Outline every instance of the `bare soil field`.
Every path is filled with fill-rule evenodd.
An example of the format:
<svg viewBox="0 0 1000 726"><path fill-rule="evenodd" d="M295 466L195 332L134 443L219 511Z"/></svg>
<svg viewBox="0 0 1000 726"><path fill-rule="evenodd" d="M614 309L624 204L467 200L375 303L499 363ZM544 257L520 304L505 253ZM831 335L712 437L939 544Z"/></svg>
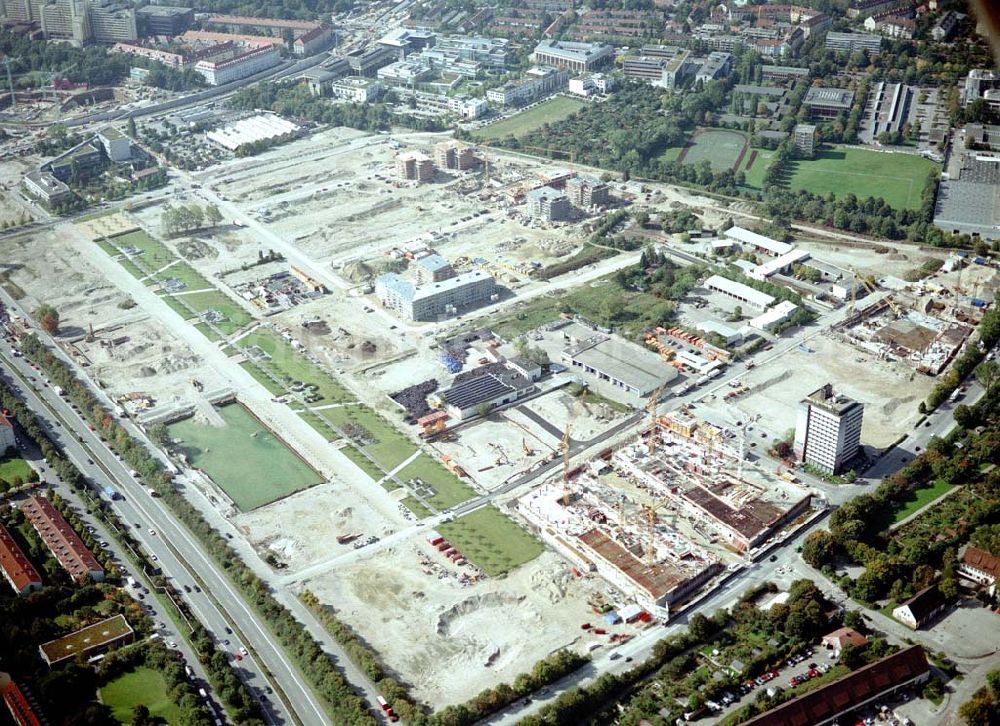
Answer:
<svg viewBox="0 0 1000 726"><path fill-rule="evenodd" d="M475 583L463 583L457 576L464 568L456 568L422 540L411 540L404 544L381 552L363 564L351 564L306 583L324 602L333 603L342 618L380 653L389 667L413 687L415 696L437 708L464 701L475 693L501 682L510 682L547 654L562 647L585 649L580 624L596 618L585 602L595 588L607 593L608 589L600 579L576 579L567 563L552 553L546 553L502 579L488 579ZM632 626L617 626L611 631L636 632Z"/></svg>

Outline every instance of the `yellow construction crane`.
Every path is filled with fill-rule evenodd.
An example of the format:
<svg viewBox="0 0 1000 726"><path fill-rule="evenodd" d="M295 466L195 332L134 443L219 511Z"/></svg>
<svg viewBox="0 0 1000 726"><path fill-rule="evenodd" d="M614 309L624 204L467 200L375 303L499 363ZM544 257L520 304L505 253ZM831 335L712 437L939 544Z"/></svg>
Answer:
<svg viewBox="0 0 1000 726"><path fill-rule="evenodd" d="M643 550L644 560L647 565L652 565L655 561L655 530L658 519L658 512L670 501L671 497L667 496L660 499L652 505L643 505L641 516L646 526L647 539Z"/></svg>
<svg viewBox="0 0 1000 726"><path fill-rule="evenodd" d="M856 269L852 267L851 272L859 279L870 295L877 295L878 290L875 284L873 276L862 276ZM904 313L899 306L893 299L891 295L888 295L884 298L895 315L900 316Z"/></svg>
<svg viewBox="0 0 1000 726"><path fill-rule="evenodd" d="M651 457L655 452L658 435L657 428L657 421L656 408L659 401L663 394L664 389L664 385L660 385L647 402L647 410L650 414L650 427L648 435L648 453Z"/></svg>
<svg viewBox="0 0 1000 726"><path fill-rule="evenodd" d="M525 437L522 437L522 446L523 452L525 456L531 456L535 453L533 449L527 444Z"/></svg>

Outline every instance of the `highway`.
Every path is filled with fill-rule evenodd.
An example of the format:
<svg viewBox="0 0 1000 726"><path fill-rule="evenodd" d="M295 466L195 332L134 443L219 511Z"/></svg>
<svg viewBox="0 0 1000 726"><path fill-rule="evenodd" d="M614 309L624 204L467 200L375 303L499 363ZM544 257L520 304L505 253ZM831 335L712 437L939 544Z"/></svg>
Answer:
<svg viewBox="0 0 1000 726"><path fill-rule="evenodd" d="M34 376L34 387L21 386L25 401L49 424L55 441L96 489L111 485L124 496L111 505L121 520L133 528L132 534L148 552L155 554L164 573L179 590L188 585L193 591L184 595L195 615L216 639L220 647L234 656L242 645L253 649L252 657L242 658L237 665L241 676L254 693L258 694L268 722L274 724L328 724L322 708L259 615L250 607L210 556L160 500L150 497L140 483L133 478L126 467L100 440L68 402L59 397L22 358L14 358L9 343L5 340L0 343L0 359L11 370L29 379ZM265 697L269 684L287 694L288 702Z"/></svg>
<svg viewBox="0 0 1000 726"><path fill-rule="evenodd" d="M104 111L63 121L64 126L75 127L123 119L143 117L196 105L224 97L254 83L265 80L278 80L312 68L327 58L326 52L297 61L285 61L280 65L252 76L181 97L140 108L127 110Z"/></svg>

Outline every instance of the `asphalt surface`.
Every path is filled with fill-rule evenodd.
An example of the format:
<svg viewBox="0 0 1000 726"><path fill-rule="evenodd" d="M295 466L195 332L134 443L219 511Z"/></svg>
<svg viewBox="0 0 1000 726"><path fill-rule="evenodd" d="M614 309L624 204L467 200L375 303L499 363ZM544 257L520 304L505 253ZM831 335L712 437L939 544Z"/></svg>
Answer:
<svg viewBox="0 0 1000 726"><path fill-rule="evenodd" d="M9 342L0 340L0 358L5 366L27 378L30 386L21 386L23 399L48 426L55 441L98 491L110 485L124 497L112 503L112 508L122 521L132 528L132 534L148 552L155 555L164 575L181 591L186 584L192 591L183 595L196 617L216 639L220 647L230 654L241 677L259 699L268 722L274 724L328 724L320 704L305 685L274 636L192 535L177 521L161 501L150 496L119 459L110 451L71 406L59 396L23 358L13 358ZM235 662L240 647L252 649L252 655ZM288 704L276 697L278 687L287 695ZM272 684L276 696L268 696L266 691Z"/></svg>

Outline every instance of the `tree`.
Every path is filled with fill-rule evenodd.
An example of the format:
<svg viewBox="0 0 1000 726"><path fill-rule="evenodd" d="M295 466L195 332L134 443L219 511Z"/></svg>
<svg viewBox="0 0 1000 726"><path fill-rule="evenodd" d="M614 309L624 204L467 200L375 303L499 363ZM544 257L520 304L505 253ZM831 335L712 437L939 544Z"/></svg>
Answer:
<svg viewBox="0 0 1000 726"><path fill-rule="evenodd" d="M968 406L964 404L960 404L955 407L953 414L956 425L957 424L961 427L967 429L974 427L975 423L975 417L972 409Z"/></svg>
<svg viewBox="0 0 1000 726"><path fill-rule="evenodd" d="M703 642L710 638L715 631L714 623L707 617L701 613L696 613L691 616L688 625L688 631L690 635L699 641Z"/></svg>
<svg viewBox="0 0 1000 726"><path fill-rule="evenodd" d="M831 561L836 553L837 544L833 535L824 530L817 530L808 535L803 545L801 554L804 561L814 567L819 568Z"/></svg>
<svg viewBox="0 0 1000 726"><path fill-rule="evenodd" d="M926 683L922 691L922 696L936 703L940 701L944 694L944 686L940 679L936 676L932 676Z"/></svg>
<svg viewBox="0 0 1000 726"><path fill-rule="evenodd" d="M839 660L839 664L844 665L853 671L865 664L865 647L849 643L841 649Z"/></svg>
<svg viewBox="0 0 1000 726"><path fill-rule="evenodd" d="M486 402L484 402L479 404L475 408L476 415L484 418L487 417L492 409L492 405Z"/></svg>
<svg viewBox="0 0 1000 726"><path fill-rule="evenodd" d="M43 330L50 335L54 335L58 330L60 322L60 317L58 312L53 306L46 304L42 304L36 312L36 316L40 323Z"/></svg>
<svg viewBox="0 0 1000 726"><path fill-rule="evenodd" d="M625 301L618 295L610 295L603 300L600 307L600 311L601 315L608 323L612 323L620 318L625 311L626 307Z"/></svg>
<svg viewBox="0 0 1000 726"><path fill-rule="evenodd" d="M134 707L131 722L132 726L146 726L150 721L150 711L145 705L139 704Z"/></svg>
<svg viewBox="0 0 1000 726"><path fill-rule="evenodd" d="M991 392L993 387L1000 378L1000 363L991 360L982 362L975 368L974 372L977 379L985 388L987 397Z"/></svg>
<svg viewBox="0 0 1000 726"><path fill-rule="evenodd" d="M134 140L138 139L138 134L136 124L134 117L130 117L128 120L127 130L128 128L128 135Z"/></svg>
<svg viewBox="0 0 1000 726"><path fill-rule="evenodd" d="M209 226L217 226L222 222L223 217L217 206L213 204L210 204L206 206L204 211L205 219Z"/></svg>

